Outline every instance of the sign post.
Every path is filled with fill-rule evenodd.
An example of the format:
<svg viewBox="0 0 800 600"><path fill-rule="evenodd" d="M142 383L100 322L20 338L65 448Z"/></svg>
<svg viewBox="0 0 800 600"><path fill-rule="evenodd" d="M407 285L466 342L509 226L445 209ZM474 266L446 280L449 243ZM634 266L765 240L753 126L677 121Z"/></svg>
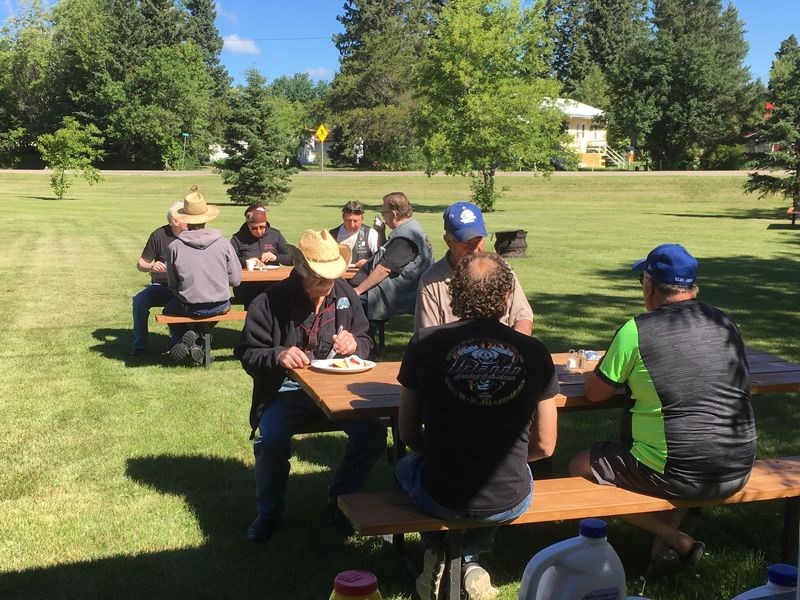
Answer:
<svg viewBox="0 0 800 600"><path fill-rule="evenodd" d="M327 129L324 124L320 124L315 134L321 143L320 158L321 171L324 172L324 143L329 133Z"/></svg>
<svg viewBox="0 0 800 600"><path fill-rule="evenodd" d="M182 170L185 170L185 152L186 142L189 137L189 133L187 132L182 132L183 141L182 152L181 166Z"/></svg>

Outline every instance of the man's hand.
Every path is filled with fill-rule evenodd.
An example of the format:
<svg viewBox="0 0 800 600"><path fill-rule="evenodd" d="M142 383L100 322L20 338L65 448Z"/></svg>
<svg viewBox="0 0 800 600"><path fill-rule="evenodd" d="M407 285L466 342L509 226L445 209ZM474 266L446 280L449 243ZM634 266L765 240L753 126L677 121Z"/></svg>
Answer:
<svg viewBox="0 0 800 600"><path fill-rule="evenodd" d="M338 334L333 335L332 339L334 347L337 353L344 356L350 355L356 352L357 348L357 343L353 335L348 331L344 330Z"/></svg>
<svg viewBox="0 0 800 600"><path fill-rule="evenodd" d="M156 273L162 273L166 272L166 266L163 262L155 260L150 266L150 271Z"/></svg>
<svg viewBox="0 0 800 600"><path fill-rule="evenodd" d="M277 260L277 256L273 253L268 251L261 254L261 261L266 264L266 263L273 262Z"/></svg>
<svg viewBox="0 0 800 600"><path fill-rule="evenodd" d="M359 269L367 262L367 259L361 259L357 261L353 264L353 266L354 268Z"/></svg>
<svg viewBox="0 0 800 600"><path fill-rule="evenodd" d="M278 355L278 361L279 365L285 368L290 369L304 368L311 363L305 353L296 346L292 346Z"/></svg>

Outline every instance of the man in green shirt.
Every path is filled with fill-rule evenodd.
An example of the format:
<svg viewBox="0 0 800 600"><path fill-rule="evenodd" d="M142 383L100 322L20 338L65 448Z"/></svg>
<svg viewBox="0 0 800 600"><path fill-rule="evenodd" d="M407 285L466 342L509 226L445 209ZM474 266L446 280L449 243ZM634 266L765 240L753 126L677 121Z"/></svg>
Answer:
<svg viewBox="0 0 800 600"><path fill-rule="evenodd" d="M632 270L640 271L644 303L648 311L629 320L617 331L607 351L594 371L586 374L586 395L590 401L606 401L620 385L626 387L634 403L630 411L630 434L618 442L601 442L571 458L569 471L597 482L669 499L706 499L727 497L746 485L755 456L756 435L750 395L750 378L742 340L737 328L723 311L698 301L696 281L697 261L682 245L663 243L633 265ZM678 528L685 513L683 509L627 516L628 521L655 534L651 566L651 574L671 574L700 560L706 547Z"/></svg>

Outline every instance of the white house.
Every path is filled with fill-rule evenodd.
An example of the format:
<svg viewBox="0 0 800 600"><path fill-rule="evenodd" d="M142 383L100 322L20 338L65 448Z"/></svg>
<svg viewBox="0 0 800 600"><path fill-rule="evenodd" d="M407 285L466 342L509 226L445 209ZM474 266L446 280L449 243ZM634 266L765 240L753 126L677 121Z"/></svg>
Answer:
<svg viewBox="0 0 800 600"><path fill-rule="evenodd" d="M568 99L559 98L554 101L556 105L567 117L567 131L573 139L572 146L574 150L580 154L591 152L605 152L607 132L604 124L596 119L604 114L602 110L583 103Z"/></svg>

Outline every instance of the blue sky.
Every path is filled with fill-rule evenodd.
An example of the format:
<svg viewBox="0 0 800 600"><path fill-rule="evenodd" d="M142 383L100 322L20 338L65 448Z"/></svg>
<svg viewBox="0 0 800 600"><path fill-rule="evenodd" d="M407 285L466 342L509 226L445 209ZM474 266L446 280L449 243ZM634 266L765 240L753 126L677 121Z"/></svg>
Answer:
<svg viewBox="0 0 800 600"><path fill-rule="evenodd" d="M282 0L220 0L217 5L217 26L225 42L221 60L237 82L242 82L244 72L251 67L255 67L270 80L283 75L306 72L314 79L331 79L338 68L338 54L331 40L332 35L343 30L336 17L342 10L343 0L308 0L289 2ZM780 42L793 33L800 38L800 0L731 0L737 9L746 29L745 37L751 48L745 62L753 75L766 83L770 66ZM6 17L12 14L16 6L15 0L0 0L0 15Z"/></svg>
<svg viewBox="0 0 800 600"><path fill-rule="evenodd" d="M342 8L343 0L306 0L300 3L266 0L262 2L247 0L221 0L218 4L218 29L227 42L221 58L236 81L241 81L243 72L253 65L270 80L281 75L306 72L315 79L329 79L338 70L338 54L331 40L332 35L343 30L336 18ZM760 77L766 84L770 66L780 42L794 32L800 38L800 0L733 0L747 31L745 37L751 48L746 61L754 77Z"/></svg>

